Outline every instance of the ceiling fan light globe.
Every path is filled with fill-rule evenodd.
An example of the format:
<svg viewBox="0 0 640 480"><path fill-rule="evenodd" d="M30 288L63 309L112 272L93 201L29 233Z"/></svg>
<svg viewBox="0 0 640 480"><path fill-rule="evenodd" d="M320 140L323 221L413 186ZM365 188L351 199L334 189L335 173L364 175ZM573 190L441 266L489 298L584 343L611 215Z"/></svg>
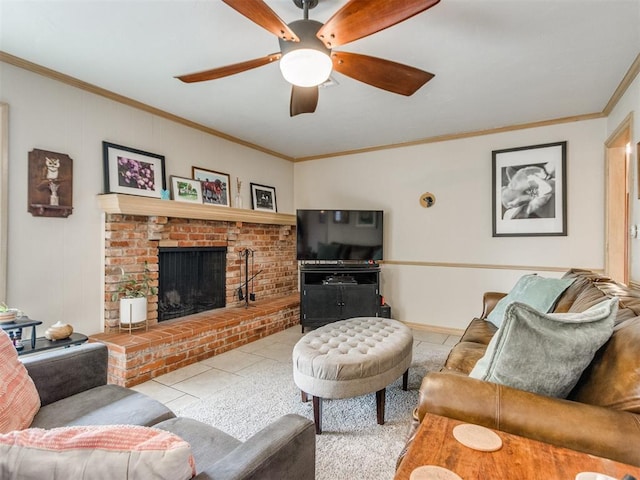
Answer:
<svg viewBox="0 0 640 480"><path fill-rule="evenodd" d="M294 85L302 87L310 87L319 85L323 83L328 79L332 69L332 60L326 53L312 48L300 48L288 52L280 59L280 67L282 74L286 81Z"/></svg>

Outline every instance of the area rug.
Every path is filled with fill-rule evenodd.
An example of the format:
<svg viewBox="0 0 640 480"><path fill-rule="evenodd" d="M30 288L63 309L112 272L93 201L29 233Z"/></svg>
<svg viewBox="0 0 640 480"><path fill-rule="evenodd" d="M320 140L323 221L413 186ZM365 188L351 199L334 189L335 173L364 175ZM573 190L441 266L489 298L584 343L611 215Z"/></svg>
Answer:
<svg viewBox="0 0 640 480"><path fill-rule="evenodd" d="M362 480L393 479L397 457L404 445L412 414L417 402L420 382L428 371L439 370L446 359L447 349L439 348L415 348L413 361L409 374L409 390L404 392L401 388L401 378L387 387L386 398L385 425L377 425L376 418L375 394L341 400L325 400L323 407L323 434L316 436L316 480L337 480L355 478ZM208 397L175 410L178 415L193 418L216 427L243 441L281 416L290 413L296 413L313 420L312 402L302 403L299 390L292 381L292 365L267 360L259 366L259 372L236 384L225 388Z"/></svg>

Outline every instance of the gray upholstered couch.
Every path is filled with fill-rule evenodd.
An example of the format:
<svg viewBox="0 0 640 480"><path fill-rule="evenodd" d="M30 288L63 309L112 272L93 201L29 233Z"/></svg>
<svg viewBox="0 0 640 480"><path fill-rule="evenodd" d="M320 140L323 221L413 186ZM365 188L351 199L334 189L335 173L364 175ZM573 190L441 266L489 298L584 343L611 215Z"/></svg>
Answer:
<svg viewBox="0 0 640 480"><path fill-rule="evenodd" d="M107 385L107 348L104 344L92 343L35 356L27 356L22 359L40 395L42 405L31 426L45 428L78 425L130 424L156 427L172 432L191 444L199 479L313 479L315 475L315 435L313 422L297 415L285 415L243 443L213 427L188 418L176 418L173 412L161 403L145 395L130 389L114 385Z"/></svg>

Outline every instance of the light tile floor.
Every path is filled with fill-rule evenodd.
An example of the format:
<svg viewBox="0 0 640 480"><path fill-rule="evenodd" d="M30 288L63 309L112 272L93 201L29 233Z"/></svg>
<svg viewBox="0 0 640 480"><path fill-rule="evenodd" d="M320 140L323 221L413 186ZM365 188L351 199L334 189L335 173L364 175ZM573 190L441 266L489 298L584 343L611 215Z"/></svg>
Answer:
<svg viewBox="0 0 640 480"><path fill-rule="evenodd" d="M264 368L271 362L292 363L292 348L302 335L300 326L296 326L222 354L188 366L156 378L132 388L148 395L167 405L170 409L175 409L207 396L248 377L260 375ZM437 349L448 350L459 341L459 336L414 329L414 352L423 349Z"/></svg>

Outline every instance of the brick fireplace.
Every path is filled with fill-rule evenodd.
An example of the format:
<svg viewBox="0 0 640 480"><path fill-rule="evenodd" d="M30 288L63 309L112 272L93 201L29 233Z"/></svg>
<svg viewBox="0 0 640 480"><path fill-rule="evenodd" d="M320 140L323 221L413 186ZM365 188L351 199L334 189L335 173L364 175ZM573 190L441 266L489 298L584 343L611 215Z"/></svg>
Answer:
<svg viewBox="0 0 640 480"><path fill-rule="evenodd" d="M263 214L245 210L197 205L178 207L176 202L107 194L101 201L105 213L105 284L104 333L91 336L90 340L106 343L109 348L109 382L127 386L138 384L160 375L253 341L299 323L299 299L296 255L295 216L283 214ZM158 323L158 296L148 297L149 328L122 334L118 331L119 302L111 300L124 273L141 279L146 264L155 287L158 283L160 249L191 248L197 247L226 247L225 288L225 307L169 320ZM254 251L254 272L261 272L254 280L253 289L256 300L247 306L237 295L246 262L240 254L245 248ZM168 215L158 215L168 208ZM117 201L116 209L110 202ZM134 202L131 206L123 202Z"/></svg>
<svg viewBox="0 0 640 480"><path fill-rule="evenodd" d="M140 216L116 214L107 214L105 220L105 331L114 331L118 328L119 301L112 301L113 294L122 280L122 272L136 278L142 278L146 263L157 288L159 247L226 247L226 306L241 305L236 292L241 282L240 275L245 263L240 255L241 251L248 248L254 251L254 269L261 272L254 281L254 290L257 298L265 299L289 294L297 290L297 264L295 258L295 233L292 226L176 218L157 216ZM150 296L148 300L148 317L152 325L158 322L158 296Z"/></svg>

